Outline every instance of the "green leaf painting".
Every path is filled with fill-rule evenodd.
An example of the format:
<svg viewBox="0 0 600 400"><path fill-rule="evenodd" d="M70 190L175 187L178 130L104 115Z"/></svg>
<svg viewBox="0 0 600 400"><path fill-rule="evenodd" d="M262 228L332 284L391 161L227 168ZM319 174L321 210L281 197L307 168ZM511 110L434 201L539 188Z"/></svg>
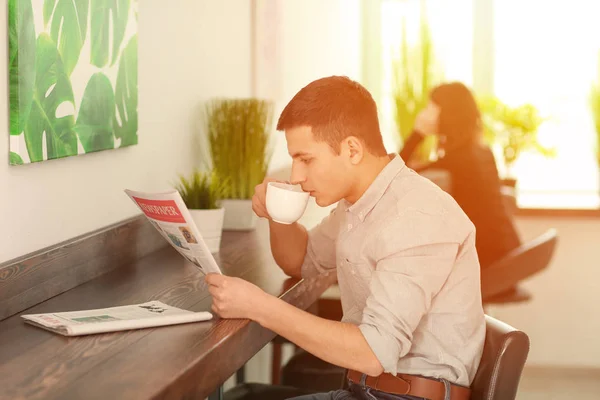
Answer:
<svg viewBox="0 0 600 400"><path fill-rule="evenodd" d="M10 164L15 165L19 165L23 164L23 160L22 159L18 154L11 152L10 153Z"/></svg>
<svg viewBox="0 0 600 400"><path fill-rule="evenodd" d="M76 128L77 134L86 152L96 151L114 148L114 138L112 126L112 122L115 114L115 100L112 86L108 78L103 73L97 73L92 76L85 90L78 117Z"/></svg>
<svg viewBox="0 0 600 400"><path fill-rule="evenodd" d="M9 69L10 135L20 135L23 131L31 109L36 67L36 39L33 20L33 11L31 1L10 0L8 9L9 13Z"/></svg>
<svg viewBox="0 0 600 400"><path fill-rule="evenodd" d="M92 11L91 14L91 26L92 30L91 45L91 63L98 67L104 67L109 61L109 57L112 53L112 63L116 61L120 46L124 38L125 31L128 21L130 4L130 0L91 0ZM112 18L112 32L109 30ZM109 40L112 33L112 42Z"/></svg>
<svg viewBox="0 0 600 400"><path fill-rule="evenodd" d="M51 36L54 42L58 44L58 48L62 56L63 64L68 75L70 75L77 64L86 36L87 31L88 9L89 4L87 0L82 1L64 0L46 0L44 3L44 22L47 26L51 19L50 30Z"/></svg>
<svg viewBox="0 0 600 400"><path fill-rule="evenodd" d="M8 0L9 39L10 165L20 165L138 144L137 23L137 0Z"/></svg>
<svg viewBox="0 0 600 400"><path fill-rule="evenodd" d="M134 36L125 49L121 57L116 84L115 98L117 109L116 117L113 124L115 137L121 139L121 146L127 146L137 144L137 140L138 118L137 113L138 101L137 94L138 90L137 77L137 36Z"/></svg>
<svg viewBox="0 0 600 400"><path fill-rule="evenodd" d="M57 117L58 107L64 103L74 106L74 99L71 84L65 71L58 51L55 44L47 34L43 33L38 37L36 50L37 58L34 93L32 107L25 128L25 140L30 159L34 162L43 160L43 141L45 132L45 138L48 158L57 158L77 154L77 141L73 131L74 119L73 114Z"/></svg>

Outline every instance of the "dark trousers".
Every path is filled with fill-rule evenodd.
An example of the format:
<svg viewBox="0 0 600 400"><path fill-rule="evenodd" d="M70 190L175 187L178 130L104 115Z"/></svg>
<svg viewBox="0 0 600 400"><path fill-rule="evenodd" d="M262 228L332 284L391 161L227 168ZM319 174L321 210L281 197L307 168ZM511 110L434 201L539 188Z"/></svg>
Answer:
<svg viewBox="0 0 600 400"><path fill-rule="evenodd" d="M421 398L405 395L395 395L378 391L368 388L364 389L360 386L352 383L348 389L342 389L325 393L321 393L306 395L287 400L422 400Z"/></svg>

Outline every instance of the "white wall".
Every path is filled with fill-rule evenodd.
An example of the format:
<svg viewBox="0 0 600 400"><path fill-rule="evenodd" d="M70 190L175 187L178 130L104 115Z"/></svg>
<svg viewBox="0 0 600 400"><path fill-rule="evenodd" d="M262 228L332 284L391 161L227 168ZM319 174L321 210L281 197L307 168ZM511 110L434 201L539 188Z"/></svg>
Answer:
<svg viewBox="0 0 600 400"><path fill-rule="evenodd" d="M201 101L212 96L249 96L251 87L250 66L250 2L233 0L180 0L169 2L162 0L139 0L139 145L128 148L15 167L8 166L8 139L0 141L0 262L8 260L113 223L138 213L137 209L123 193L123 189L162 190L172 183L179 172L186 173L193 163L192 132L197 129L196 114ZM7 54L7 7L0 7L0 54ZM8 89L5 78L1 84L4 95L0 96L0 125L8 129ZM6 63L0 63L0 76L7 76Z"/></svg>
<svg viewBox="0 0 600 400"><path fill-rule="evenodd" d="M547 366L600 368L600 344L597 339L600 328L600 218L556 218L520 217L517 222L524 239L530 239L552 227L558 230L559 242L552 263L548 269L525 282L523 286L532 293L532 301L521 305L497 306L490 309L490 314L526 332L531 338L531 348L528 360L528 365Z"/></svg>
<svg viewBox="0 0 600 400"><path fill-rule="evenodd" d="M275 101L274 126L279 115L285 106L300 89L316 79L332 75L345 75L359 82L361 77L361 0L288 0L275 3L267 0L259 1L259 6L266 4L271 7L277 18L276 25L273 29L277 34L276 42L275 69L256 70L259 96L271 96ZM288 155L283 133L274 132L274 153L269 170L276 170L287 165L291 162ZM278 84L268 92L261 92L261 82L275 80Z"/></svg>

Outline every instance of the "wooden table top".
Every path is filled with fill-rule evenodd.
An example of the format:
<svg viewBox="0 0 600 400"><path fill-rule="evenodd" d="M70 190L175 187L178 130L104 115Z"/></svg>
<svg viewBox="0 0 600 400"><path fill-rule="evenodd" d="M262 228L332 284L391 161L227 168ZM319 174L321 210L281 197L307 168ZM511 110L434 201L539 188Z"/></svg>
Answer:
<svg viewBox="0 0 600 400"><path fill-rule="evenodd" d="M249 320L222 320L215 317L213 321L69 338L25 324L20 315L25 314L70 311L118 306L158 300L174 306L194 311L210 311L210 297L201 272L169 246L125 267L119 268L0 322L0 399L130 399L205 397L212 392L274 337L274 333ZM298 281L288 278L276 265L270 253L267 222L262 219L254 232L223 232L221 251L216 257L225 275L243 278L298 307L305 309L313 303L333 281L335 277Z"/></svg>

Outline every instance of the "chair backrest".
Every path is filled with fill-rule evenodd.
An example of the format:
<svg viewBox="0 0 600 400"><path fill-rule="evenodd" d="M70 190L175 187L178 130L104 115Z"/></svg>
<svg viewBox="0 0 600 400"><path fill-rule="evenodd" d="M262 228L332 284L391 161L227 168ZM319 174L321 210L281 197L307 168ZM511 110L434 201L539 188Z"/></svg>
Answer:
<svg viewBox="0 0 600 400"><path fill-rule="evenodd" d="M516 329L505 323L486 315L486 335L483 353L477 373L471 386L472 390L471 400L515 400L522 371L529 353L529 338L525 333Z"/></svg>
<svg viewBox="0 0 600 400"><path fill-rule="evenodd" d="M516 197L516 191L514 187L502 185L501 190L502 200L506 209L510 215L514 215L518 209Z"/></svg>
<svg viewBox="0 0 600 400"><path fill-rule="evenodd" d="M536 238L522 245L510 252L504 257L481 271L481 283L482 297L484 301L488 298L499 294L515 287L517 283L546 268L549 264L552 258L558 239L557 233L555 229L550 229Z"/></svg>

